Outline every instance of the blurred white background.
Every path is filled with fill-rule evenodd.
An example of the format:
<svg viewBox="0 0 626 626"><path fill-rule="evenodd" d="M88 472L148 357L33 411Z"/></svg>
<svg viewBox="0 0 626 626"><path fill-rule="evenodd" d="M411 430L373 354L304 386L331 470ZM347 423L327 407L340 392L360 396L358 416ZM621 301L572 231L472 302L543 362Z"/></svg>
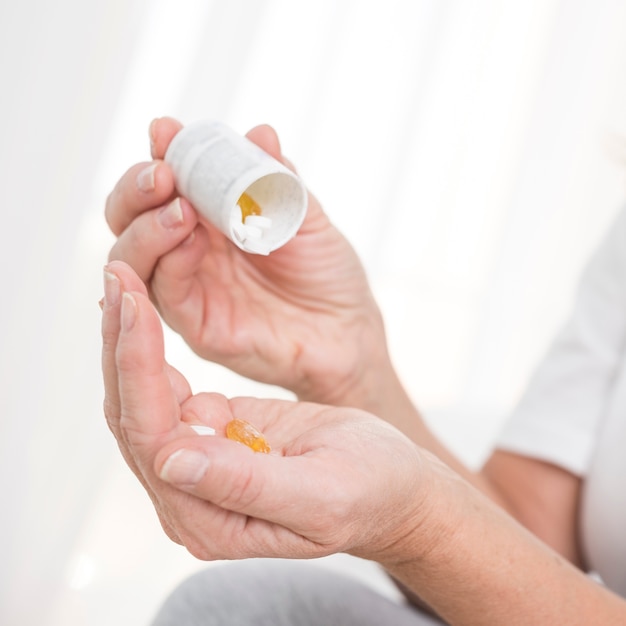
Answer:
<svg viewBox="0 0 626 626"><path fill-rule="evenodd" d="M470 464L479 464L553 332L566 315L578 271L623 200L626 115L626 4L621 0L221 0L28 0L0 3L0 174L2 182L2 304L0 316L1 624L50 626L146 624L167 591L187 574L204 566L164 537L145 494L123 464L101 414L102 391L99 364L101 273L112 238L103 220L104 199L120 174L135 161L149 159L147 127L153 117L168 114L187 122L202 118L220 118L242 133L263 121L278 129L284 149L338 226L348 235L362 257L385 314L392 352L402 377L435 430ZM175 337L167 335L170 360L188 374L196 390L219 390L229 395L282 393L238 378L213 365L199 363ZM362 565L348 564L358 576Z"/></svg>

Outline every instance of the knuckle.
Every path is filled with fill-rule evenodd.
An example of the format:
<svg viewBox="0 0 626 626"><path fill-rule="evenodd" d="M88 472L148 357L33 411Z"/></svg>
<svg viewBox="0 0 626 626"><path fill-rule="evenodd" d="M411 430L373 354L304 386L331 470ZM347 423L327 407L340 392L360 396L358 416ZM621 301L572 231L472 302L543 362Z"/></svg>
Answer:
<svg viewBox="0 0 626 626"><path fill-rule="evenodd" d="M108 358L108 355L114 352L117 341L118 332L116 324L111 321L107 315L104 315L101 328L103 360L104 359Z"/></svg>
<svg viewBox="0 0 626 626"><path fill-rule="evenodd" d="M177 544L182 546L183 542L171 523L167 519L165 515L161 512L157 510L157 515L162 528L167 537L173 542Z"/></svg>
<svg viewBox="0 0 626 626"><path fill-rule="evenodd" d="M117 237L123 231L126 225L126 219L124 213L132 197L133 182L135 178L135 170L137 165L129 167L121 178L117 182L105 199L105 220L112 231Z"/></svg>
<svg viewBox="0 0 626 626"><path fill-rule="evenodd" d="M122 260L122 256L121 256L119 251L118 240L111 248L108 254L107 259L109 263L116 260Z"/></svg>
<svg viewBox="0 0 626 626"><path fill-rule="evenodd" d="M117 430L117 424L119 423L120 413L120 406L119 401L112 399L107 393L103 401L103 411L109 428L113 431Z"/></svg>
<svg viewBox="0 0 626 626"><path fill-rule="evenodd" d="M106 223L115 235L119 235L122 229L120 225L118 216L117 215L117 209L119 202L119 191L117 185L107 196L105 200L104 215Z"/></svg>
<svg viewBox="0 0 626 626"><path fill-rule="evenodd" d="M116 356L116 365L119 372L127 374L136 372L143 364L142 356L131 352L127 350L118 350Z"/></svg>
<svg viewBox="0 0 626 626"><path fill-rule="evenodd" d="M214 550L210 549L206 543L192 535L186 535L182 537L182 544L191 555L197 559L203 561L209 561L216 560L221 557Z"/></svg>
<svg viewBox="0 0 626 626"><path fill-rule="evenodd" d="M154 223L154 209L138 215L127 224L125 228L121 233L109 252L109 261L118 260L124 260L132 263L141 259L145 262L145 257L146 253L150 253L156 242L158 242L158 230Z"/></svg>
<svg viewBox="0 0 626 626"><path fill-rule="evenodd" d="M228 485L224 495L216 504L229 509L238 510L245 510L254 505L261 495L261 490L260 483L254 480L254 474L251 468L246 467L234 477L232 482Z"/></svg>
<svg viewBox="0 0 626 626"><path fill-rule="evenodd" d="M149 246L155 235L152 225L151 215L152 211L142 214L134 219L127 228L126 233L129 240L128 245L133 249L141 250Z"/></svg>

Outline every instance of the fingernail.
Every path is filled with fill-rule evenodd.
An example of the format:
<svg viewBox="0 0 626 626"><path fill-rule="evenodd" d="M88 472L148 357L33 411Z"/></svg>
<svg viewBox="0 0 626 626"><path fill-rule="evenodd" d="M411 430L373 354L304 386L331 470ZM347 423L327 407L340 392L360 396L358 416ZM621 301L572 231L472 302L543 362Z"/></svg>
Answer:
<svg viewBox="0 0 626 626"><path fill-rule="evenodd" d="M135 323L137 311L136 310L136 302L132 295L126 292L122 295L121 318L121 327L124 332L129 332L133 327Z"/></svg>
<svg viewBox="0 0 626 626"><path fill-rule="evenodd" d="M152 164L143 169L138 175L136 180L137 182L137 186L141 191L145 192L149 192L155 190L155 171L159 163L152 163Z"/></svg>
<svg viewBox="0 0 626 626"><path fill-rule="evenodd" d="M177 198L161 210L158 215L158 220L163 227L167 229L172 229L183 224L183 213L180 198Z"/></svg>
<svg viewBox="0 0 626 626"><path fill-rule="evenodd" d="M182 449L175 452L167 459L162 468L160 474L160 478L169 483L176 485L195 485L203 477L207 470L209 465L209 460L203 452L196 450L190 450Z"/></svg>
<svg viewBox="0 0 626 626"><path fill-rule="evenodd" d="M105 293L104 302L107 307L115 306L119 302L121 289L118 277L114 274L105 270L104 273L104 291Z"/></svg>
<svg viewBox="0 0 626 626"><path fill-rule="evenodd" d="M158 117L150 122L149 129L149 133L150 147L151 155L154 159L155 155L155 128Z"/></svg>

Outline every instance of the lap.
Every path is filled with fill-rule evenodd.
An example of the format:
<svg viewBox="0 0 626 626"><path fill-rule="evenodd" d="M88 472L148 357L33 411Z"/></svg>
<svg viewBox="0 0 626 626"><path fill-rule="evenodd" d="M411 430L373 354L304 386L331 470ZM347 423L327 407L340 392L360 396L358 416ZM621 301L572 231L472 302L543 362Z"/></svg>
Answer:
<svg viewBox="0 0 626 626"><path fill-rule="evenodd" d="M211 626L216 625L241 626L378 626L390 624L397 626L436 626L442 623L406 605L398 603L378 593L367 585L310 562L259 559L212 566L194 575L182 583L166 600L151 626Z"/></svg>

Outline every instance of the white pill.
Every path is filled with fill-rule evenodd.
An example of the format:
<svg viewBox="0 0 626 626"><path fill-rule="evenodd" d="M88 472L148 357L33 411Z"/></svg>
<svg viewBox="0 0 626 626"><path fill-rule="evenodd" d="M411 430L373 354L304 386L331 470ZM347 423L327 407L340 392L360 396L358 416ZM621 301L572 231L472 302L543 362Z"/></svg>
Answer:
<svg viewBox="0 0 626 626"><path fill-rule="evenodd" d="M259 215L248 215L245 220L245 226L253 226L265 230L269 229L272 225L272 221L270 217Z"/></svg>
<svg viewBox="0 0 626 626"><path fill-rule="evenodd" d="M245 231L245 236L244 238L247 242L249 239L256 240L260 239L263 235L263 230L255 226L250 226L246 223L244 227Z"/></svg>
<svg viewBox="0 0 626 626"><path fill-rule="evenodd" d="M192 423L191 428L198 434L204 436L212 436L216 434L216 430L211 427L205 425L193 424Z"/></svg>
<svg viewBox="0 0 626 626"><path fill-rule="evenodd" d="M243 242L246 238L246 228L242 222L237 220L233 219L232 224L233 233L239 242Z"/></svg>
<svg viewBox="0 0 626 626"><path fill-rule="evenodd" d="M243 245L244 249L249 252L261 255L269 255L272 247L261 239L246 239Z"/></svg>

